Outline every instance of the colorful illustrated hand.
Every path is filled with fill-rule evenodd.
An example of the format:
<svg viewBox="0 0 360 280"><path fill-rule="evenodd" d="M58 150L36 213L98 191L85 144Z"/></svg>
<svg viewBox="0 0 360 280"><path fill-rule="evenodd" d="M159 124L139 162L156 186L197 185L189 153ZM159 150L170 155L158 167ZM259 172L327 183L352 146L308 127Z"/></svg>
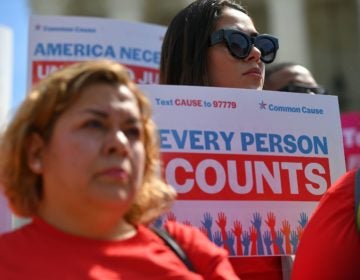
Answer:
<svg viewBox="0 0 360 280"><path fill-rule="evenodd" d="M220 231L216 231L214 234L213 238L213 242L220 247L223 245L223 242Z"/></svg>
<svg viewBox="0 0 360 280"><path fill-rule="evenodd" d="M157 218L154 222L155 223L153 223L156 228L161 228L163 225L163 220L161 216Z"/></svg>
<svg viewBox="0 0 360 280"><path fill-rule="evenodd" d="M278 229L276 236L275 242L277 245L281 254L285 254L285 252L283 246L284 238L281 231L279 230Z"/></svg>
<svg viewBox="0 0 360 280"><path fill-rule="evenodd" d="M260 232L260 231L262 220L260 213L257 212L253 214L253 221L251 221L252 225L255 227L258 232Z"/></svg>
<svg viewBox="0 0 360 280"><path fill-rule="evenodd" d="M202 221L203 226L207 229L210 230L211 230L212 225L213 221L213 219L210 213L209 212L205 212L207 213L204 213L204 221Z"/></svg>
<svg viewBox="0 0 360 280"><path fill-rule="evenodd" d="M229 230L227 234L228 238L226 241L227 244L229 249L230 249L230 255L235 256L236 254L234 248L235 241L235 237L233 233L230 231Z"/></svg>
<svg viewBox="0 0 360 280"><path fill-rule="evenodd" d="M239 238L241 236L242 232L242 225L240 221L239 220L235 220L233 224L233 228L232 232L233 232L235 236Z"/></svg>
<svg viewBox="0 0 360 280"><path fill-rule="evenodd" d="M217 225L221 228L219 229L225 230L227 222L227 220L226 216L224 212L220 212L218 215L218 220L216 221Z"/></svg>
<svg viewBox="0 0 360 280"><path fill-rule="evenodd" d="M273 229L275 226L276 222L276 218L273 212L269 212L267 215L267 220L265 221L268 226L268 227Z"/></svg>
<svg viewBox="0 0 360 280"><path fill-rule="evenodd" d="M298 239L300 242L304 229L304 228L300 226L297 227L297 233Z"/></svg>
<svg viewBox="0 0 360 280"><path fill-rule="evenodd" d="M297 249L298 243L299 239L298 241L298 236L296 231L294 230L292 231L291 232L290 239L290 243L291 243L293 250L292 248L292 253L295 254Z"/></svg>
<svg viewBox="0 0 360 280"><path fill-rule="evenodd" d="M271 246L273 242L272 243L270 231L266 230L263 235L263 238L267 253L267 255L272 255Z"/></svg>
<svg viewBox="0 0 360 280"><path fill-rule="evenodd" d="M242 241L243 246L244 244L244 255L249 255L250 240L250 236L248 231L244 231L242 237L243 235Z"/></svg>
<svg viewBox="0 0 360 280"><path fill-rule="evenodd" d="M284 220L282 223L282 227L281 232L282 232L284 236L289 236L291 231L290 228L290 224L288 220Z"/></svg>
<svg viewBox="0 0 360 280"><path fill-rule="evenodd" d="M174 213L173 212L169 212L167 215L167 219L168 221L172 221L175 222L176 221L176 217Z"/></svg>
<svg viewBox="0 0 360 280"><path fill-rule="evenodd" d="M202 227L199 227L199 229L204 235L208 237L208 233L206 228L204 226L200 226Z"/></svg>
<svg viewBox="0 0 360 280"><path fill-rule="evenodd" d="M251 228L250 226L250 238L253 243L256 243L258 235L257 234L256 228L252 226Z"/></svg>
<svg viewBox="0 0 360 280"><path fill-rule="evenodd" d="M300 220L297 222L302 226L300 227L305 228L306 225L308 221L308 216L305 212L301 212L303 213L300 213Z"/></svg>

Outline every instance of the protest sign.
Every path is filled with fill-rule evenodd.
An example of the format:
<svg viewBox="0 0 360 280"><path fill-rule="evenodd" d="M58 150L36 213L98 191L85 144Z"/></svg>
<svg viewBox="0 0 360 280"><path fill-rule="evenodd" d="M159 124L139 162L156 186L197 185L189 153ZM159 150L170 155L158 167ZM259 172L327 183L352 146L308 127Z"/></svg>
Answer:
<svg viewBox="0 0 360 280"><path fill-rule="evenodd" d="M344 144L344 149L346 165L347 170L349 170L360 167L360 112L347 112L341 114L341 120L343 136Z"/></svg>
<svg viewBox="0 0 360 280"><path fill-rule="evenodd" d="M166 28L158 25L135 22L128 22L115 19L102 18L82 17L48 16L33 16L30 18L29 31L29 62L28 69L29 77L28 84L29 86L46 76L53 71L68 64L78 61L100 59L109 59L118 61L126 65L132 78L139 84L159 83L159 75L160 53L162 41Z"/></svg>
<svg viewBox="0 0 360 280"><path fill-rule="evenodd" d="M345 170L341 129L337 97L331 96L318 96L290 93L278 93L247 90L202 87L145 85L141 87L150 98L153 106L155 120L159 128L160 141L163 160L163 173L167 181L175 187L178 193L178 198L171 213L163 219L172 219L199 227L214 242L227 248L231 255L239 256L250 255L263 255L294 254L303 229L311 213L326 190Z"/></svg>

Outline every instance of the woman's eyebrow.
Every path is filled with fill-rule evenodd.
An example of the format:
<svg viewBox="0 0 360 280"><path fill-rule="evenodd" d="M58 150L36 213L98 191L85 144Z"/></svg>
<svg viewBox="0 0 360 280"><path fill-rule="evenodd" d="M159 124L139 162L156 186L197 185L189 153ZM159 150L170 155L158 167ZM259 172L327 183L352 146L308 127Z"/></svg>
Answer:
<svg viewBox="0 0 360 280"><path fill-rule="evenodd" d="M85 113L95 115L102 118L108 118L109 114L106 112L102 110L98 109L91 108L87 108L83 110L80 112Z"/></svg>
<svg viewBox="0 0 360 280"><path fill-rule="evenodd" d="M109 118L109 113L100 109L88 108L87 108L82 111L82 112L88 114L94 115L99 117L105 119ZM125 122L127 124L141 125L142 123L141 118L136 117L132 116L128 116Z"/></svg>

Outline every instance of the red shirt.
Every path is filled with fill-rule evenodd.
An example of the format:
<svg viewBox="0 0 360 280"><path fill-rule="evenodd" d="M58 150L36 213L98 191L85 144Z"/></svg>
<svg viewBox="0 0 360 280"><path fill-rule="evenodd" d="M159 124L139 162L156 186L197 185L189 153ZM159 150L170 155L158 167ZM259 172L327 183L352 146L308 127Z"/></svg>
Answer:
<svg viewBox="0 0 360 280"><path fill-rule="evenodd" d="M119 241L103 241L74 236L61 231L36 218L32 223L12 232L0 236L0 278L13 280L34 279L40 280L45 279L74 279L78 280L85 279L178 279L238 279L233 270L228 260L227 252L213 244L198 229L175 223L168 223L167 227L170 233L176 238L187 253L197 272L196 274L189 271L181 261L163 242L158 236L144 226L138 226L136 235L130 239Z"/></svg>
<svg viewBox="0 0 360 280"><path fill-rule="evenodd" d="M355 217L354 192L355 186L355 170L347 173L343 176L326 192L305 228L298 247L294 263L292 277L293 280L313 280L324 279L328 280L337 279L360 279L360 235L356 228Z"/></svg>

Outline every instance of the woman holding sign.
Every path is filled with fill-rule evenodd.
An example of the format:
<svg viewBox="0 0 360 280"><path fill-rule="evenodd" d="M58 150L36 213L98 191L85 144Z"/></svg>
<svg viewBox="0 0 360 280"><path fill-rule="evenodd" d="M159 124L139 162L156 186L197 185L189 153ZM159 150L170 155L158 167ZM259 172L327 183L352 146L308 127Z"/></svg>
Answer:
<svg viewBox="0 0 360 280"><path fill-rule="evenodd" d="M44 79L30 92L1 137L0 148L0 176L5 194L13 211L20 216L32 218L30 223L16 230L0 236L0 279L7 279L238 279L229 263L226 251L215 246L199 230L170 221L164 226L184 250L166 244L173 241L169 236L151 229L148 225L168 209L175 196L174 190L157 176L159 155L154 126L151 118L149 102L129 78L124 67L114 62L106 61L94 61L74 64L50 75Z"/></svg>
<svg viewBox="0 0 360 280"><path fill-rule="evenodd" d="M278 39L273 36L259 33L256 29L252 20L245 9L234 1L230 0L197 0L178 13L171 22L165 35L162 48L160 74L160 83L174 85L188 85L222 87L253 89L261 90L264 82L264 64L274 62L278 48ZM244 258L231 258L234 267L242 279L283 279L281 257L248 257ZM235 227L234 232L240 227Z"/></svg>

